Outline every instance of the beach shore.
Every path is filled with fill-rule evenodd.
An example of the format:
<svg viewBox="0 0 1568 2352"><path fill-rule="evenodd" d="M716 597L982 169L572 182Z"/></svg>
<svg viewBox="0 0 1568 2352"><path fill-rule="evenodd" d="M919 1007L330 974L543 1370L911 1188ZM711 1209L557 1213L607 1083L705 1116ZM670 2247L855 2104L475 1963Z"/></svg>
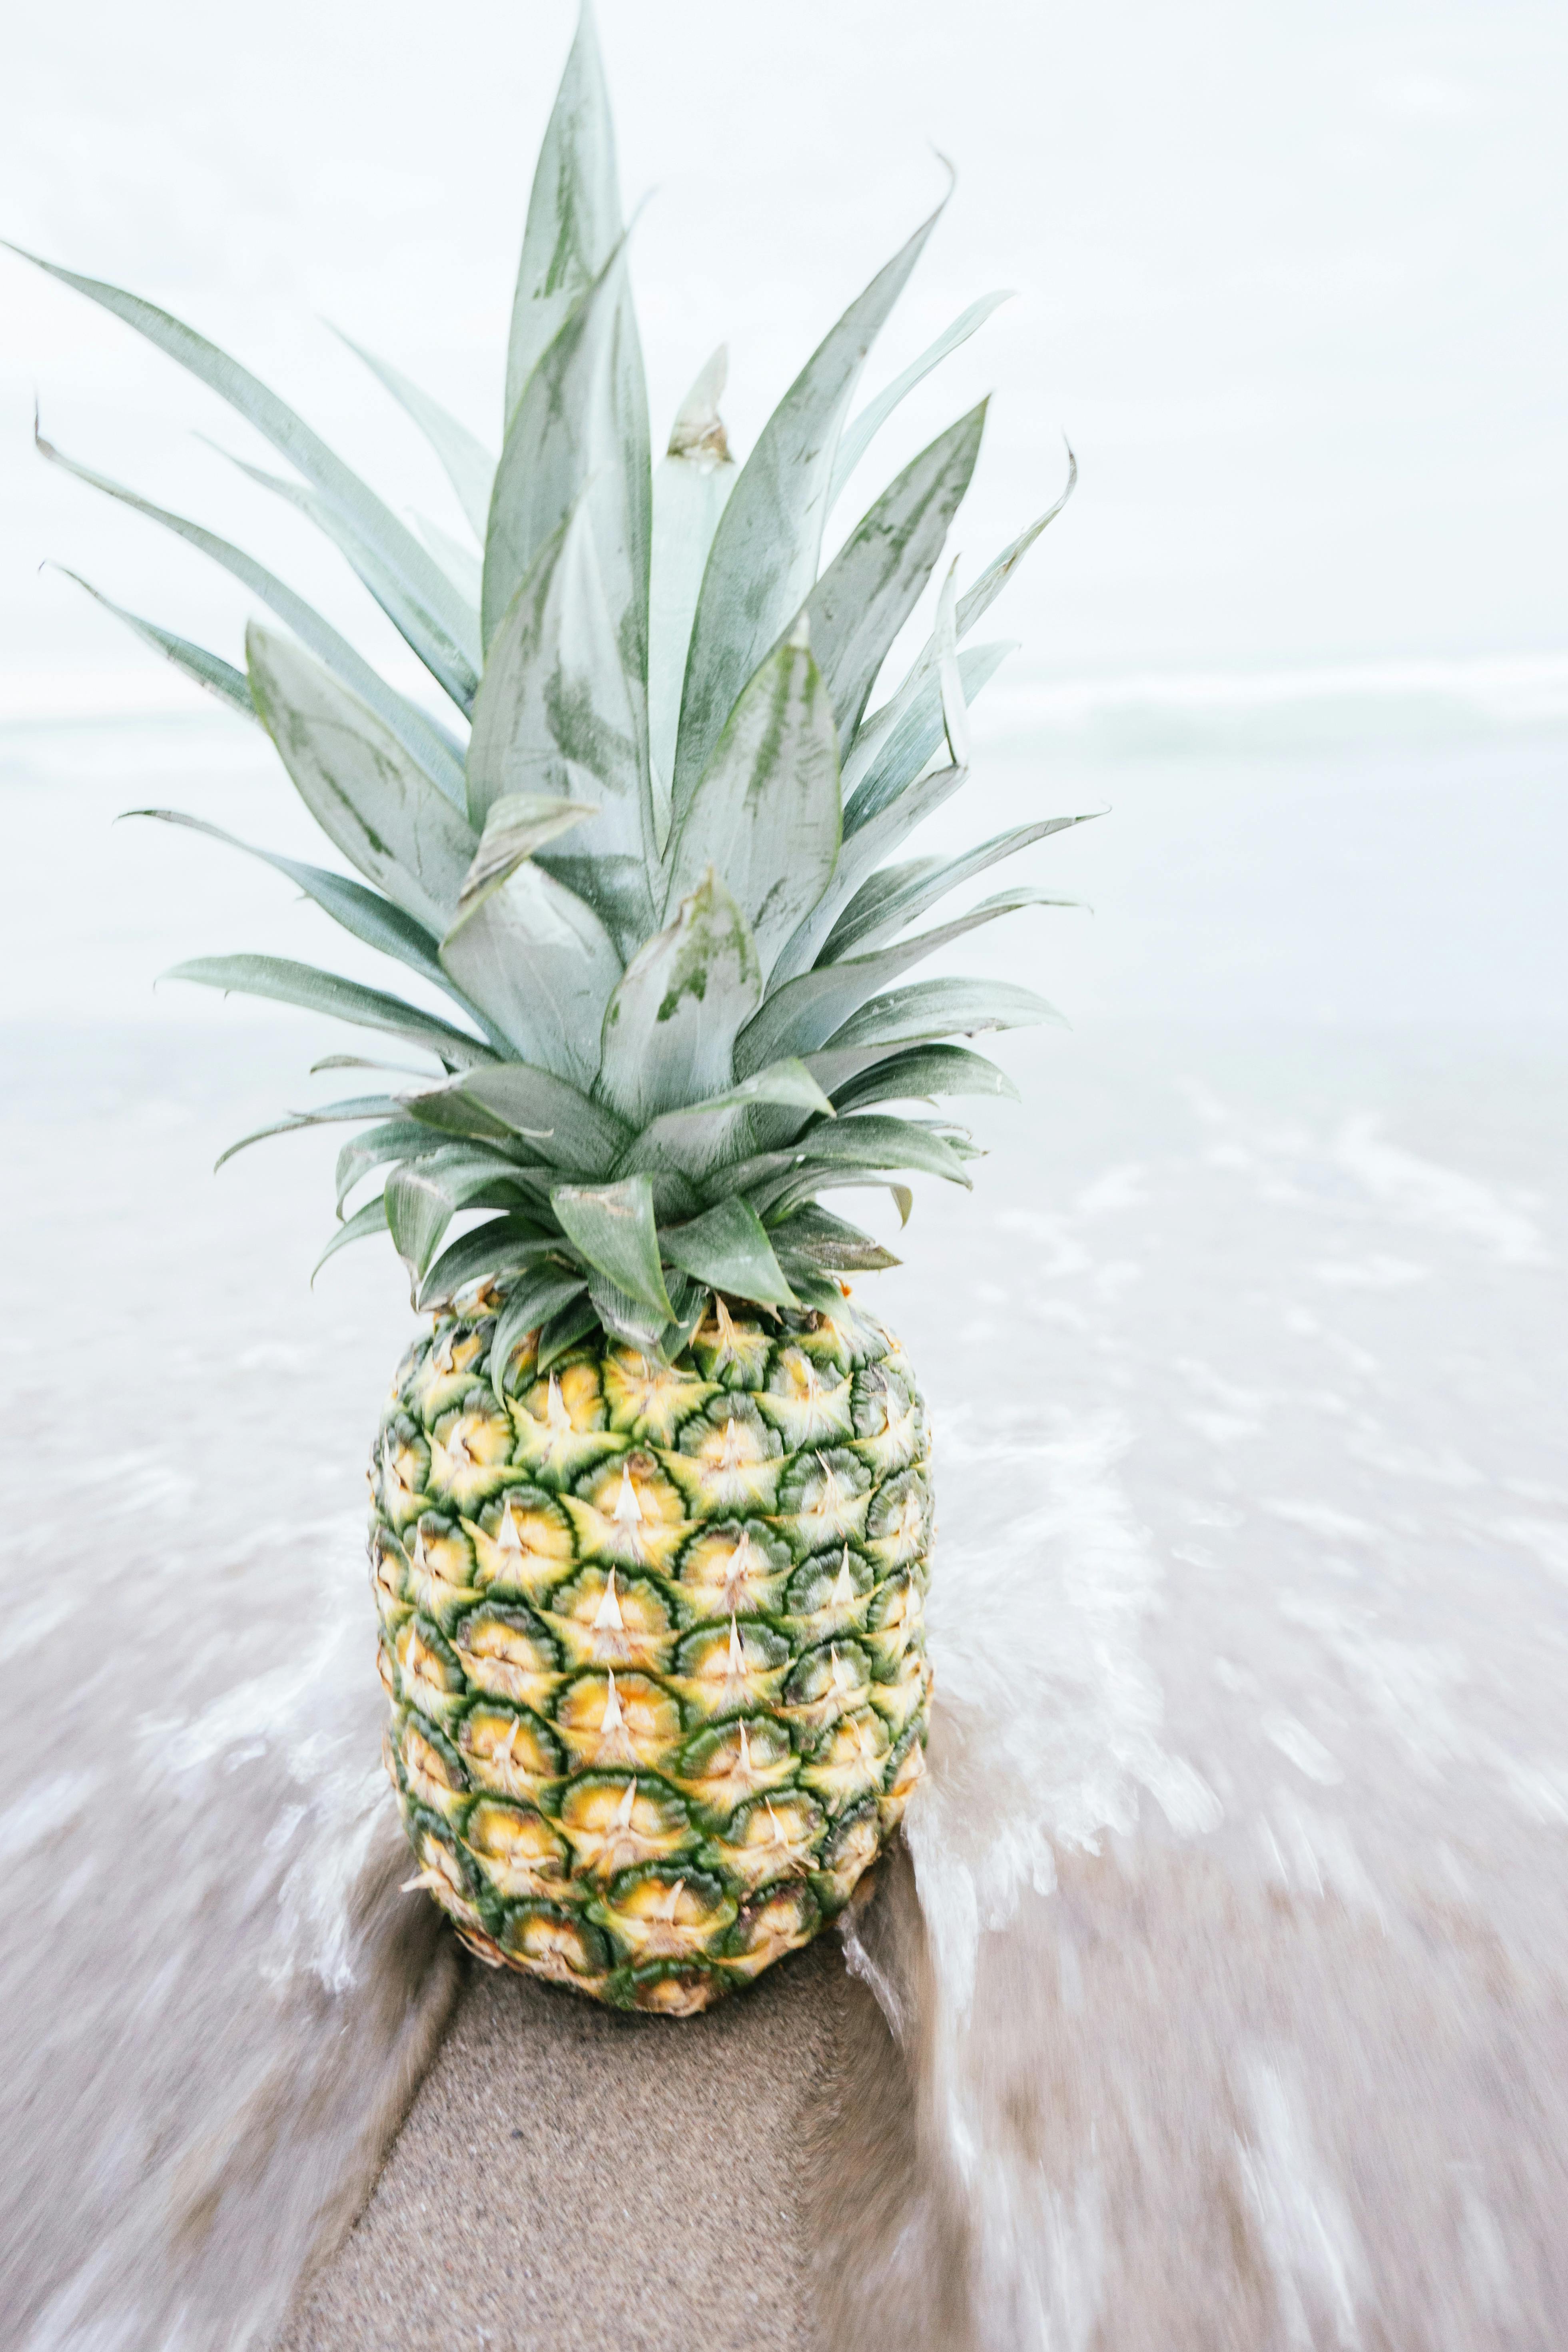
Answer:
<svg viewBox="0 0 1568 2352"><path fill-rule="evenodd" d="M840 1939L830 1932L701 2019L672 2021L627 2016L521 1977L472 1967L456 2018L362 2216L298 2303L281 2352L447 2352L457 2345L617 2347L619 2352L737 2352L762 2346L787 2352L819 2341L813 2276L821 2190L813 2153L847 2063L870 2039L889 2039L870 1993L847 1972Z"/></svg>

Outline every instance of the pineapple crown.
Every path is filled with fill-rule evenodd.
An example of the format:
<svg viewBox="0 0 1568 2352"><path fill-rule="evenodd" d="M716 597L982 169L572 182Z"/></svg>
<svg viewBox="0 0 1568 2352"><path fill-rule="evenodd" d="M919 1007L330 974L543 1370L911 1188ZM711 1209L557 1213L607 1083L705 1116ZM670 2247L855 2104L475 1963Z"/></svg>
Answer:
<svg viewBox="0 0 1568 2352"><path fill-rule="evenodd" d="M897 1263L874 1239L819 1205L824 1192L886 1183L908 1221L911 1171L968 1186L969 1136L948 1120L879 1108L1016 1091L997 1066L952 1039L1048 1018L1051 1008L1018 984L952 977L900 984L923 957L1026 905L1072 903L1015 887L910 937L910 927L948 892L1079 817L1026 823L956 856L887 861L969 773L967 708L1009 647L961 646L1074 484L997 557L962 597L947 572L931 638L893 691L868 709L889 649L934 571L981 446L984 402L913 458L820 570L826 519L874 436L905 394L1004 299L977 301L877 397L848 416L868 353L941 215L928 218L827 332L738 467L718 415L724 352L703 368L654 470L606 88L585 6L534 173L510 325L500 457L388 363L360 354L432 443L482 551L403 523L282 400L194 330L133 295L43 261L38 265L125 320L230 403L292 466L289 478L246 468L330 537L462 717L462 731L395 690L308 604L237 547L68 458L37 434L41 454L182 535L240 580L291 634L249 625L245 668L115 605L141 637L271 737L304 803L360 879L256 849L340 924L440 991L448 1013L291 960L242 953L183 963L173 976L334 1014L428 1056L406 1086L289 1116L262 1135L342 1120L358 1129L338 1159L338 1247L388 1231L423 1307L496 1277L508 1291L494 1358L538 1328L542 1368L595 1328L668 1356L683 1345L713 1292L770 1308L843 1312L838 1274ZM233 840L177 811L137 812ZM350 1213L354 1189L384 1171L382 1190ZM346 1055L320 1066L389 1067Z"/></svg>

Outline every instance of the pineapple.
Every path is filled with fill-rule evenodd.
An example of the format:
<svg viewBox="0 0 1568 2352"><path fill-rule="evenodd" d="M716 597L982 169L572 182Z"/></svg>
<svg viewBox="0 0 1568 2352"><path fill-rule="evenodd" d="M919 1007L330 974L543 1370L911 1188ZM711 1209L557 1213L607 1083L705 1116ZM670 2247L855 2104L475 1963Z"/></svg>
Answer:
<svg viewBox="0 0 1568 2352"><path fill-rule="evenodd" d="M37 443L44 456L181 533L240 578L288 632L252 623L244 667L130 613L141 636L272 739L293 785L353 874L271 857L330 918L417 977L412 995L261 954L186 962L176 976L337 1015L395 1044L370 1091L263 1131L343 1122L333 1250L387 1234L431 1323L399 1366L373 1451L370 1566L388 1713L384 1756L424 1887L479 1957L632 2009L685 2016L749 1981L837 1913L894 1831L922 1769L931 1684L921 1629L932 1526L928 1422L908 1359L843 1280L897 1262L821 1196L886 1185L908 1220L911 1172L968 1186L973 1144L937 1102L1013 1092L998 1067L953 1038L1042 1019L1050 1008L1019 984L903 975L967 930L1047 898L1017 886L917 930L938 899L1077 818L1026 823L956 857L894 855L968 775L968 706L1007 649L962 642L1063 501L1031 524L960 597L948 570L924 650L873 707L888 651L934 572L981 446L983 404L914 457L822 565L829 510L892 408L994 305L977 302L886 390L849 416L868 352L932 231L933 213L829 331L739 465L719 416L723 353L702 369L654 469L605 81L585 10L536 169L512 315L500 459L394 368L368 363L435 446L480 550L405 526L278 397L194 331L129 293L41 263L188 367L275 444L293 474L259 476L332 539L448 700L442 718L391 685L284 583L222 540Z"/></svg>

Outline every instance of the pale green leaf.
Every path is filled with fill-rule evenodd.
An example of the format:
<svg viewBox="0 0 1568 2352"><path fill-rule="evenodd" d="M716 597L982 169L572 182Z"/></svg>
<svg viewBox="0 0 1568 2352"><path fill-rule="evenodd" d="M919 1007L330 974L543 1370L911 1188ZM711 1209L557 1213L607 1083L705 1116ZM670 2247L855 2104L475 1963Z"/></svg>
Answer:
<svg viewBox="0 0 1568 2352"><path fill-rule="evenodd" d="M663 1229L658 1238L665 1258L709 1288L767 1306L793 1306L797 1302L761 1221L748 1201L737 1196L726 1199L689 1223Z"/></svg>
<svg viewBox="0 0 1568 2352"><path fill-rule="evenodd" d="M825 945L845 907L876 881L881 860L963 785L969 771L950 766L938 770L928 770L868 824L845 837L834 876L817 905L799 926L774 965L772 985L773 992L826 957Z"/></svg>
<svg viewBox="0 0 1568 2352"><path fill-rule="evenodd" d="M967 705L959 660L955 613L957 562L949 569L939 597L933 637L943 728L952 763L964 769L970 764L970 731Z"/></svg>
<svg viewBox="0 0 1568 2352"><path fill-rule="evenodd" d="M383 719L410 755L450 797L462 799L462 766L444 736L424 714L390 687L346 639L278 577L237 547L193 521L161 508L121 485L70 459L34 429L38 452L72 476L165 527L215 562L255 593L340 677ZM249 690L245 687L242 707L254 717ZM224 677L201 679L229 692ZM131 623L147 635L145 624Z"/></svg>
<svg viewBox="0 0 1568 2352"><path fill-rule="evenodd" d="M591 908L530 858L515 867L507 879L459 917L440 943L440 961L458 984L504 1034L522 1059L562 1076L586 1091L598 1072L600 1033L607 1003L622 972L621 959L607 930Z"/></svg>
<svg viewBox="0 0 1568 2352"><path fill-rule="evenodd" d="M596 1271L588 1277L588 1297L605 1333L647 1355L657 1353L663 1335L674 1318L666 1316L660 1308L643 1304Z"/></svg>
<svg viewBox="0 0 1568 2352"><path fill-rule="evenodd" d="M458 913L464 916L509 879L518 866L593 813L581 803L527 793L503 795L489 805L479 844L459 892Z"/></svg>
<svg viewBox="0 0 1568 2352"><path fill-rule="evenodd" d="M345 1142L339 1153L335 1172L336 1204L341 1216L344 1201L358 1182L375 1167L419 1157L443 1149L441 1139L405 1117L393 1117Z"/></svg>
<svg viewBox="0 0 1568 2352"><path fill-rule="evenodd" d="M420 551L443 585L444 615L434 612L430 599L413 594L402 575L374 548L361 538L331 500L310 488L252 464L220 447L219 452L253 481L279 497L310 520L339 548L363 583L425 666L462 711L469 711L479 680L480 656L478 614L425 549Z"/></svg>
<svg viewBox="0 0 1568 2352"><path fill-rule="evenodd" d="M541 1329L536 1366L541 1375L547 1373L556 1362L597 1328L597 1313L584 1288L582 1296L563 1306Z"/></svg>
<svg viewBox="0 0 1568 2352"><path fill-rule="evenodd" d="M917 601L942 552L951 521L968 488L980 446L987 406L984 401L916 457L868 511L811 592L806 603L812 644L831 698L841 749L847 749L888 651Z"/></svg>
<svg viewBox="0 0 1568 2352"><path fill-rule="evenodd" d="M908 678L888 708L893 716L884 728L868 720L844 764L845 843L914 784L942 742L944 729L940 685L933 662L912 685ZM961 654L959 667L966 704L974 700L1015 646L1008 641L993 641Z"/></svg>
<svg viewBox="0 0 1568 2352"><path fill-rule="evenodd" d="M510 1165L498 1155L468 1145L454 1145L401 1162L386 1182L384 1196L387 1227L416 1287L423 1281L442 1236L454 1215L471 1203L509 1208L515 1205L508 1197Z"/></svg>
<svg viewBox="0 0 1568 2352"><path fill-rule="evenodd" d="M679 822L742 689L799 611L816 578L835 452L842 423L871 345L923 248L940 214L934 212L849 308L821 343L770 418L739 477L716 531L701 585L687 664L673 782L673 812Z"/></svg>
<svg viewBox="0 0 1568 2352"><path fill-rule="evenodd" d="M761 971L749 924L723 885L710 870L678 909L675 920L644 945L614 991L605 1018L598 1095L637 1129L644 1128L663 1111L701 1101L732 1083L734 1040L763 998Z"/></svg>
<svg viewBox="0 0 1568 2352"><path fill-rule="evenodd" d="M854 951L862 951L889 938L952 889L1043 838L1090 820L1097 811L1079 815L1040 821L1010 829L955 858L930 857L876 871L864 883L833 927L822 951L826 961L837 961Z"/></svg>
<svg viewBox="0 0 1568 2352"><path fill-rule="evenodd" d="M394 1099L384 1097L366 1097L324 1105L308 1112L289 1113L258 1130L251 1131L224 1150L214 1163L215 1174L228 1160L258 1141L321 1125L377 1119L397 1113L399 1107Z"/></svg>
<svg viewBox="0 0 1568 2352"><path fill-rule="evenodd" d="M933 1044L889 1053L881 1047L867 1049L883 1055L874 1064L836 1086L832 1101L842 1113L863 1108L878 1102L922 1099L961 1095L1018 1100L1018 1089L1003 1070L982 1055L952 1045Z"/></svg>
<svg viewBox="0 0 1568 2352"><path fill-rule="evenodd" d="M799 975L772 996L742 1034L736 1045L736 1069L743 1074L782 1055L813 1054L826 1045L859 1007L884 992L889 981L931 953L993 920L1037 902L1039 893L1018 891L995 897L915 939Z"/></svg>
<svg viewBox="0 0 1568 2352"><path fill-rule="evenodd" d="M849 422L843 432L836 457L828 503L832 507L880 426L908 395L944 358L968 340L1010 295L999 290L974 301L907 368Z"/></svg>
<svg viewBox="0 0 1568 2352"><path fill-rule="evenodd" d="M584 1292L583 1273L547 1261L521 1272L497 1319L490 1344L489 1367L492 1386L498 1397L504 1399L505 1375L520 1344Z"/></svg>
<svg viewBox="0 0 1568 2352"><path fill-rule="evenodd" d="M427 930L439 936L449 923L477 844L462 815L364 703L300 648L251 625L246 635L249 676L255 702L301 798L335 846L366 877Z"/></svg>
<svg viewBox="0 0 1568 2352"><path fill-rule="evenodd" d="M405 1098L414 1117L457 1131L491 1135L497 1129L521 1136L537 1147L539 1156L562 1168L585 1174L607 1173L630 1139L631 1130L615 1115L551 1072L519 1063L505 1063L468 1073L446 1087ZM488 1124L456 1128L454 1122L477 1117Z"/></svg>
<svg viewBox="0 0 1568 2352"><path fill-rule="evenodd" d="M806 1114L834 1115L834 1107L801 1060L785 1058L707 1100L663 1114L643 1131L623 1157L626 1171L672 1166L698 1178L731 1154L731 1147L743 1132L747 1115L762 1107L787 1108Z"/></svg>
<svg viewBox="0 0 1568 2352"><path fill-rule="evenodd" d="M428 517L416 509L415 519L422 539L467 603L476 613L479 609L482 592L482 560L478 553L456 539Z"/></svg>
<svg viewBox="0 0 1568 2352"><path fill-rule="evenodd" d="M925 981L874 997L863 1004L826 1043L826 1051L812 1055L807 1066L831 1093L850 1073L847 1067L839 1074L831 1067L835 1057L873 1046L886 1048L1062 1020L1057 1010L1029 989L1005 981L952 977Z"/></svg>
<svg viewBox="0 0 1568 2352"><path fill-rule="evenodd" d="M431 1049L450 1064L462 1067L491 1062L495 1055L487 1045L406 1001L300 963L270 956L245 953L185 961L164 975L234 992L258 995L409 1039Z"/></svg>
<svg viewBox="0 0 1568 2352"><path fill-rule="evenodd" d="M869 1234L812 1202L804 1205L768 1230L781 1265L792 1273L795 1267L822 1274L887 1270L901 1262Z"/></svg>
<svg viewBox="0 0 1568 2352"><path fill-rule="evenodd" d="M677 415L666 457L654 473L648 646L648 720L657 847L664 856L670 833L672 780L686 661L702 577L718 524L738 476L718 410L727 366L727 349L721 345L702 370Z"/></svg>
<svg viewBox="0 0 1568 2352"><path fill-rule="evenodd" d="M310 1286L324 1265L342 1249L359 1240L371 1237L386 1230L385 1206L382 1195L374 1200L341 1225L318 1259L310 1276Z"/></svg>
<svg viewBox="0 0 1568 2352"><path fill-rule="evenodd" d="M251 856L287 877L354 937L403 962L446 992L455 994L452 982L438 962L435 938L397 906L346 877L248 845L217 826L179 812L157 809L129 811L126 815L153 819L201 834Z"/></svg>
<svg viewBox="0 0 1568 2352"><path fill-rule="evenodd" d="M390 363L381 359L339 330L335 330L420 428L445 469L463 512L481 542L484 535L496 461L473 434L437 402Z"/></svg>
<svg viewBox="0 0 1568 2352"><path fill-rule="evenodd" d="M541 553L581 503L585 512L615 646L637 709L639 758L646 758L647 606L651 518L651 478L646 392L623 249L618 247L539 359L510 417L495 482L485 544L481 627L487 649Z"/></svg>
<svg viewBox="0 0 1568 2352"><path fill-rule="evenodd" d="M646 788L641 687L623 668L620 619L609 608L586 496L541 551L490 641L485 673L475 702L468 765L468 804L474 824L483 824L498 798L525 793L579 802L582 816L569 845L541 861L598 911L626 954L648 935L656 921L647 873L655 856Z"/></svg>
<svg viewBox="0 0 1568 2352"><path fill-rule="evenodd" d="M251 721L259 724L246 675L221 656L120 606L79 574L61 565L56 567L195 682Z"/></svg>
<svg viewBox="0 0 1568 2352"><path fill-rule="evenodd" d="M481 1280L500 1276L544 1262L557 1263L565 1248L558 1235L546 1233L534 1216L510 1212L460 1235L444 1250L421 1284L416 1303L422 1310L448 1300L457 1291Z"/></svg>
<svg viewBox="0 0 1568 2352"><path fill-rule="evenodd" d="M133 294L68 270L13 246L22 257L113 313L197 377L250 422L321 494L332 514L401 585L411 603L426 606L457 644L461 642L462 607L451 584L418 541L367 487L289 406L222 351L180 321Z"/></svg>
<svg viewBox="0 0 1568 2352"><path fill-rule="evenodd" d="M710 866L717 870L750 925L763 981L782 947L822 895L833 873L839 845L838 766L832 709L803 628L796 628L748 682L679 825L670 858L669 906L696 890Z"/></svg>
<svg viewBox="0 0 1568 2352"><path fill-rule="evenodd" d="M584 5L540 152L528 210L510 331L505 390L505 419L510 424L525 385L575 303L599 276L622 235L614 128L591 12Z"/></svg>
<svg viewBox="0 0 1568 2352"><path fill-rule="evenodd" d="M663 1280L652 1191L647 1175L637 1175L612 1184L594 1187L555 1186L551 1202L564 1232L586 1263L641 1305L658 1310L667 1322L675 1313Z"/></svg>
<svg viewBox="0 0 1568 2352"><path fill-rule="evenodd" d="M871 766L881 761L885 740L915 704L933 693L936 661L935 636L929 640L892 698L867 719L845 765L844 786L847 830L848 810ZM973 588L957 599L954 618L957 636L962 639L991 606L1025 555L1049 523L1060 514L1072 494L1078 477L1077 461L1068 446L1069 474L1063 494L990 564ZM981 685L972 678L966 656L961 674L966 697L973 701Z"/></svg>

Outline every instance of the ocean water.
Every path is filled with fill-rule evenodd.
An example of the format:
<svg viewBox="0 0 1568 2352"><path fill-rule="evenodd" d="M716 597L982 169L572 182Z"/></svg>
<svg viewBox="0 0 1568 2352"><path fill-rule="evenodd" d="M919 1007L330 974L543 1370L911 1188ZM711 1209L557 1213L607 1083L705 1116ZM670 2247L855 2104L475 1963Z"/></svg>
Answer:
<svg viewBox="0 0 1568 2352"><path fill-rule="evenodd" d="M1502 714L1472 691L1356 690L1352 716L1256 694L1178 726L1168 696L998 716L987 785L998 826L1026 806L1110 807L1036 869L1093 905L984 953L1038 982L1075 1021L1005 1045L1026 1104L985 1107L973 1201L923 1186L900 1269L866 1288L921 1366L939 1435L933 1764L900 1864L847 1936L891 2031L867 2057L913 2119L893 2200L847 2200L823 2220L828 2319L845 2341L1001 2347L1550 2346L1563 2298L1568 1986L1568 1475L1563 1452L1568 1060L1558 898L1565 838L1560 716L1492 679ZM275 877L188 838L108 822L122 806L178 804L272 846L307 838L253 740L231 723L152 712L135 727L18 726L0 740L0 789L16 873L3 1133L11 1262L5 1391L0 2103L6 2145L0 2312L26 2352L221 2352L269 2340L299 2273L359 2199L453 1997L452 1951L404 1875L381 1776L359 1466L409 1319L395 1267L369 1248L307 1275L330 1226L330 1138L284 1139L208 1173L224 1144L336 1082L304 1074L344 1033L147 983L167 962L228 944L309 955L328 942ZM880 2179L893 2158L872 2141L838 2149L835 2178Z"/></svg>

